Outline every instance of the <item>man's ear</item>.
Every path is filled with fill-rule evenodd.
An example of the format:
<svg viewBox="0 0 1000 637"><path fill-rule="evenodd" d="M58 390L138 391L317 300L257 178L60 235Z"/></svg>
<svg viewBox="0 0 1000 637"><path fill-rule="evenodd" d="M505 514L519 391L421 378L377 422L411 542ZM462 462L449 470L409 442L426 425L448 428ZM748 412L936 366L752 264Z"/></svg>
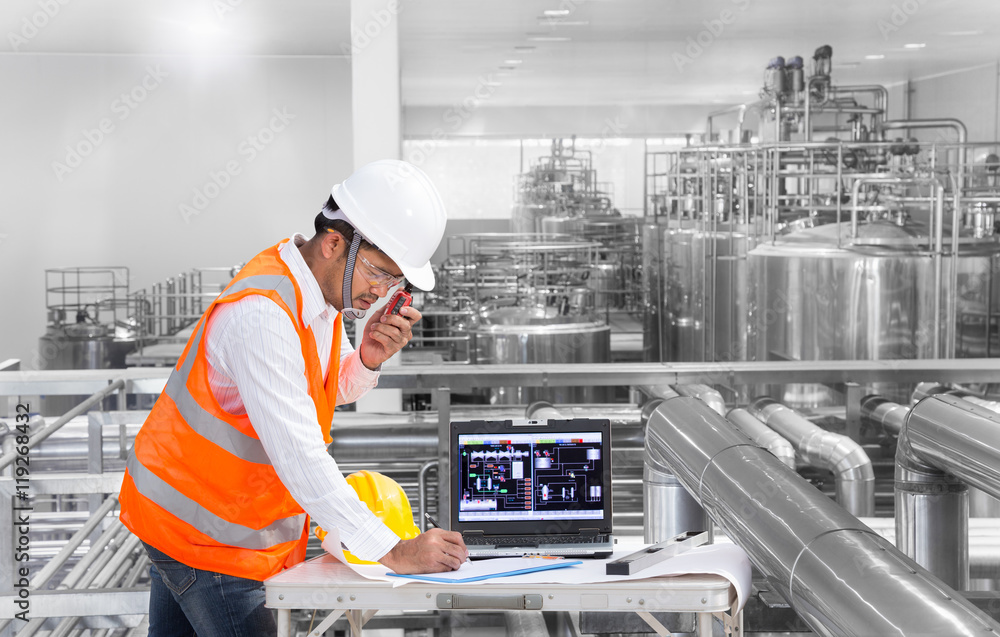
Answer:
<svg viewBox="0 0 1000 637"><path fill-rule="evenodd" d="M328 231L323 238L321 245L324 258L329 259L335 259L339 257L339 253L343 250L346 243L345 237L338 232L334 231Z"/></svg>

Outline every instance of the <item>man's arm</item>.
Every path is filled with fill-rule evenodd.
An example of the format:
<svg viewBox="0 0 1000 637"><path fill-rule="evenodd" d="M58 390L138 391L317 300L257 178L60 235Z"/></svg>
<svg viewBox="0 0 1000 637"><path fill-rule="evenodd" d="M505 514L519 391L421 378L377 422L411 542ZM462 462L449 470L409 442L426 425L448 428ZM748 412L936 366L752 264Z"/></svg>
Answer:
<svg viewBox="0 0 1000 637"><path fill-rule="evenodd" d="M273 302L263 297L252 296L229 305L228 313L210 327L211 342L218 342L219 350L209 359L235 382L249 418L279 478L298 503L323 527L340 529L342 539L360 559L377 559L390 550L399 540L359 499L326 449L315 406L308 392L299 338L287 315Z"/></svg>
<svg viewBox="0 0 1000 637"><path fill-rule="evenodd" d="M216 322L211 328L220 330L218 357L222 373L230 374L237 386L248 415L278 476L297 502L324 528L339 528L344 542L359 559L381 561L401 573L435 572L457 568L456 559L465 557L464 543L457 549L450 534L431 533L403 542L360 501L326 450L314 403L308 393L300 342L297 333L283 310L266 298L252 296L232 304L225 322Z"/></svg>

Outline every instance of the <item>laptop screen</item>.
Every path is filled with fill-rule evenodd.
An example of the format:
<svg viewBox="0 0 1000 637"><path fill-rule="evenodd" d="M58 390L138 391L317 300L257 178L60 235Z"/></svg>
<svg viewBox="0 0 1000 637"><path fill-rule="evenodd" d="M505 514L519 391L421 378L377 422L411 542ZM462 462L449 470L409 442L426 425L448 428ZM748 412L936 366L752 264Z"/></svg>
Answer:
<svg viewBox="0 0 1000 637"><path fill-rule="evenodd" d="M452 450L452 524L457 530L476 529L488 532L507 532L508 528L561 528L563 532L581 528L597 528L604 532L610 528L610 430L606 420L568 420L564 421L507 421L467 423L453 423Z"/></svg>

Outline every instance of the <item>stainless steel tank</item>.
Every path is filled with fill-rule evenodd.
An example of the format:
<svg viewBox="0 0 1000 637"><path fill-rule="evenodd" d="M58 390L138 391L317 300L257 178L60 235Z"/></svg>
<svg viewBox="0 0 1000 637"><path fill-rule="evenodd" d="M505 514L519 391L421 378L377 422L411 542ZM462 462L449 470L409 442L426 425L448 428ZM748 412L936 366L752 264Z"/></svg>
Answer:
<svg viewBox="0 0 1000 637"><path fill-rule="evenodd" d="M514 204L512 218L512 232L517 233L536 233L541 232L541 218L556 215L556 210L554 204L530 203Z"/></svg>
<svg viewBox="0 0 1000 637"><path fill-rule="evenodd" d="M93 369L125 369L125 356L136 348L136 339L130 334L116 335L111 326L81 322L62 325L50 325L45 333L39 340L39 370ZM87 394L62 396L43 396L41 400L41 414L45 416L60 416L87 398ZM117 398L109 397L103 401L104 409L111 409ZM98 404L92 409L99 410L103 407Z"/></svg>
<svg viewBox="0 0 1000 637"><path fill-rule="evenodd" d="M920 249L910 229L880 222L860 225L858 241L850 247L837 247L838 224L829 224L783 236L772 243L759 245L748 254L753 302L750 346L755 360L873 360L935 358L934 342L936 302L934 258ZM940 290L940 338L944 340L949 295L957 293L958 323L970 312L981 314L997 303L996 277L992 276L997 257L997 245L989 241L965 245L957 258L958 291L945 284ZM799 388L785 399L803 406L820 405L833 399L825 388ZM961 330L956 333L956 352L963 357L973 352L962 343L969 335ZM905 401L904 388L878 388L879 394L889 392L896 401ZM952 259L944 258L942 281L950 281ZM849 227L846 223L842 231L846 237Z"/></svg>
<svg viewBox="0 0 1000 637"><path fill-rule="evenodd" d="M474 359L475 364L562 364L569 363L596 364L607 363L611 361L610 328L604 321L585 315L562 315L558 307L546 306L513 306L487 310L480 313L476 324L469 329L473 337ZM499 387L488 389L489 399L492 404L526 404L544 399L557 405L567 403L604 402L610 399L610 389L602 387Z"/></svg>
<svg viewBox="0 0 1000 637"><path fill-rule="evenodd" d="M660 227L654 238L649 232L644 234L643 250L650 253L644 260L644 268L659 265L660 271L657 282L661 287L658 301L648 306L653 315L646 319L647 341L659 341L659 360L675 362L745 360L747 356L747 340L748 293L746 256L752 240L746 228L740 225L686 220Z"/></svg>

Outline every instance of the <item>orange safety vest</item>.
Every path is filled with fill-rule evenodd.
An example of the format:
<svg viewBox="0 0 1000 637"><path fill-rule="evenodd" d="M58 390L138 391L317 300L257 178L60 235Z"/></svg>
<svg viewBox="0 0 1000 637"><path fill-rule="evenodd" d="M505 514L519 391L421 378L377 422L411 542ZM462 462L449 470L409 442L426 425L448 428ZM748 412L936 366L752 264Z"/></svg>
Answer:
<svg viewBox="0 0 1000 637"><path fill-rule="evenodd" d="M220 407L209 386L204 334L208 319L218 304L233 302L252 294L267 296L287 313L299 335L310 397L315 404L325 443L331 443L330 430L337 396L342 316L337 316L327 379L324 385L314 334L301 322L302 293L278 252L279 243L256 256L243 268L202 316L164 389L137 436L127 461L120 497L122 522L139 538L177 560L192 567L261 581L304 559L308 534L308 517L277 476L248 416L228 413Z"/></svg>

